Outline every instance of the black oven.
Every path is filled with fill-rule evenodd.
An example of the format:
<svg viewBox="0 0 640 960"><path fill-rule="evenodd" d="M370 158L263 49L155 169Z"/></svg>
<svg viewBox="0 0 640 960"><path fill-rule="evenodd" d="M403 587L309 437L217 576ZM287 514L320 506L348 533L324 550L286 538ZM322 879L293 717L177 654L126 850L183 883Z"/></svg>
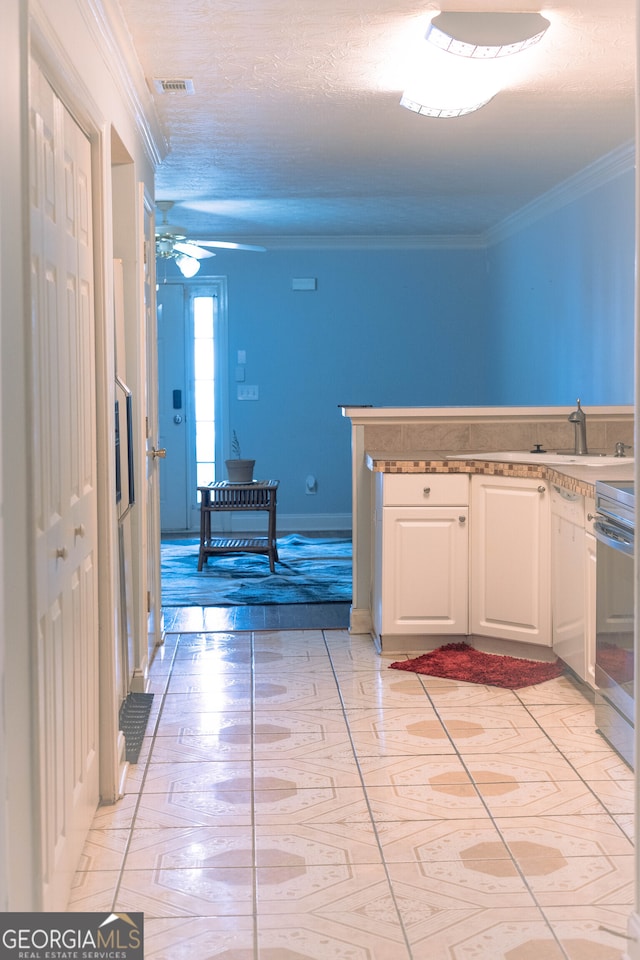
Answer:
<svg viewBox="0 0 640 960"><path fill-rule="evenodd" d="M635 501L633 483L629 481L611 482L598 481L596 485L596 505L597 517L593 528L597 540L596 555L596 698L595 707L598 730L630 766L634 766L634 559Z"/></svg>

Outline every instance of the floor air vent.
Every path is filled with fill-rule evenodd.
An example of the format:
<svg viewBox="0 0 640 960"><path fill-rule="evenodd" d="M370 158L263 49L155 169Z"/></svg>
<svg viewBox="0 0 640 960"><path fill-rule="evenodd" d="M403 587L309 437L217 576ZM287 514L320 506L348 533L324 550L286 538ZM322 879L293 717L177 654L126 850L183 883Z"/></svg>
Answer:
<svg viewBox="0 0 640 960"><path fill-rule="evenodd" d="M125 738L126 760L132 764L137 763L143 740L153 700L154 694L150 693L130 693L121 706L119 716L119 728L123 733Z"/></svg>

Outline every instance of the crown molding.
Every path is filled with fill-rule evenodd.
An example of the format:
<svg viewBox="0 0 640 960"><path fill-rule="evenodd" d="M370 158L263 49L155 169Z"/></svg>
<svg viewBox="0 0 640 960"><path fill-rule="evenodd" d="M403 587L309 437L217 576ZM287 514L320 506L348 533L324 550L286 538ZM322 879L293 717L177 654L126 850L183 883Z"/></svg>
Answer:
<svg viewBox="0 0 640 960"><path fill-rule="evenodd" d="M265 236L233 237L236 241L263 245L269 250L384 250L441 250L445 249L472 250L486 249L506 239L620 176L633 170L635 166L635 143L631 141L595 161L576 174L559 184L482 234L472 235L428 235L406 236L389 235L371 236Z"/></svg>
<svg viewBox="0 0 640 960"><path fill-rule="evenodd" d="M159 124L153 100L119 6L114 0L83 0L77 5L103 54L104 61L119 91L122 95L139 134L150 162L157 167L168 151L168 144Z"/></svg>
<svg viewBox="0 0 640 960"><path fill-rule="evenodd" d="M634 169L635 165L635 143L631 141L605 155L523 207L486 232L485 241L487 247L493 246L532 225L539 220L556 212L563 207L579 199L601 186Z"/></svg>

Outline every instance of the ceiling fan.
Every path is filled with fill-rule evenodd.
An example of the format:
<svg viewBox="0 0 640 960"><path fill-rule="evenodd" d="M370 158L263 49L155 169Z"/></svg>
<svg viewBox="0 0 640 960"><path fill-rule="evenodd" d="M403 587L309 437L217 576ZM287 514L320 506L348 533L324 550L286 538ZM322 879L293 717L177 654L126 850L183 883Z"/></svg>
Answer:
<svg viewBox="0 0 640 960"><path fill-rule="evenodd" d="M161 259L174 259L183 276L188 277L194 276L200 268L200 260L214 256L214 252L205 248L210 247L234 250L245 250L257 252L265 252L266 248L262 246L238 243L229 241L195 240L188 239L188 232L186 228L168 222L167 215L174 205L174 201L160 200L155 203L162 214L162 221L156 225L155 238L156 256Z"/></svg>

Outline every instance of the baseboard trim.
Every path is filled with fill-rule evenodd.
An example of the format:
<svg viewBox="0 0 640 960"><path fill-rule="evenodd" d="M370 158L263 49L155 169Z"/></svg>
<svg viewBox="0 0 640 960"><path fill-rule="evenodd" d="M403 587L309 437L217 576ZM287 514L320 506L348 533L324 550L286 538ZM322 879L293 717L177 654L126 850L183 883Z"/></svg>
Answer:
<svg viewBox="0 0 640 960"><path fill-rule="evenodd" d="M366 635L372 633L372 622L371 613L368 608L359 608L351 607L350 613L349 632L353 634Z"/></svg>
<svg viewBox="0 0 640 960"><path fill-rule="evenodd" d="M302 533L327 532L342 536L351 536L352 526L352 514L285 514L277 511L277 536L284 536L291 533ZM228 511L212 517L212 531L224 533L255 533L259 528L261 513ZM162 531L173 537L199 537L199 528L188 531Z"/></svg>
<svg viewBox="0 0 640 960"><path fill-rule="evenodd" d="M126 759L126 746L124 733L119 730L117 744L118 768L118 793L112 802L123 798L125 794L125 785L130 766Z"/></svg>

